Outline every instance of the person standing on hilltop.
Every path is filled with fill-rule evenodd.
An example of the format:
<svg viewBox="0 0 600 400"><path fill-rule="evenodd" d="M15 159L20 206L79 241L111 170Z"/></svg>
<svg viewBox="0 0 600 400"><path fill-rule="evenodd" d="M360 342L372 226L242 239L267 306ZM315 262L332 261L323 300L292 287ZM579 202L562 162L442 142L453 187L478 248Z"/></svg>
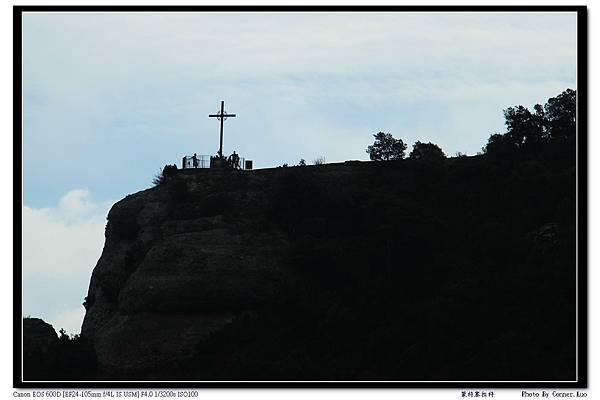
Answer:
<svg viewBox="0 0 600 400"><path fill-rule="evenodd" d="M234 151L232 155L231 154L232 165L234 169L239 169L239 155Z"/></svg>

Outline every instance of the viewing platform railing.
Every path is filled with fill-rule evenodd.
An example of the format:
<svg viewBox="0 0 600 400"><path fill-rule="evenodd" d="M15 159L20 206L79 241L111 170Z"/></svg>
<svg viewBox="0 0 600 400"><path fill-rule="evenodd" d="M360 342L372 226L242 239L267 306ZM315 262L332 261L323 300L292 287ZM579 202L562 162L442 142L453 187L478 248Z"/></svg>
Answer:
<svg viewBox="0 0 600 400"><path fill-rule="evenodd" d="M184 156L182 159L182 169L207 168L211 168L211 158L214 156L206 155L196 155L196 159L194 162L194 155L190 156ZM240 157L237 161L237 165L233 165L229 164L232 169L245 170L249 170L253 169L252 160L248 160ZM225 159L225 163L230 163L233 162L229 159Z"/></svg>
<svg viewBox="0 0 600 400"><path fill-rule="evenodd" d="M197 165L194 165L194 163L193 156L184 156L182 160L182 169L195 168L210 168L210 155L198 155L196 156L197 160Z"/></svg>

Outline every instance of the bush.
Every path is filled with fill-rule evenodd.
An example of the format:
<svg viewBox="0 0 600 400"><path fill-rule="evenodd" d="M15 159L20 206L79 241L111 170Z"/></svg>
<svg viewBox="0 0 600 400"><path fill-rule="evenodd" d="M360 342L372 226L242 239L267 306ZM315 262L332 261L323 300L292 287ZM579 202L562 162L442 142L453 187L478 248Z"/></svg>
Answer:
<svg viewBox="0 0 600 400"><path fill-rule="evenodd" d="M431 143L423 143L418 141L413 145L413 149L409 157L410 159L431 161L444 159L445 155L440 147L435 144Z"/></svg>
<svg viewBox="0 0 600 400"><path fill-rule="evenodd" d="M173 165L165 165L162 171L163 172L160 172L155 176L153 180L153 185L158 186L166 182L171 178L177 173L177 167L174 163Z"/></svg>

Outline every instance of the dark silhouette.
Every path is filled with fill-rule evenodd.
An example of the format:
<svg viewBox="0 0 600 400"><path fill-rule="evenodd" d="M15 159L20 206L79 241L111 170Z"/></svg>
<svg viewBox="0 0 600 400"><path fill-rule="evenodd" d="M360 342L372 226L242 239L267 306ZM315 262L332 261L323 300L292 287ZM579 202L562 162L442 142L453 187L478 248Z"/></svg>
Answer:
<svg viewBox="0 0 600 400"><path fill-rule="evenodd" d="M374 135L375 141L373 145L368 146L366 151L369 155L371 160L376 161L383 161L403 159L405 155L406 145L401 139L396 139L389 133L380 132Z"/></svg>
<svg viewBox="0 0 600 400"><path fill-rule="evenodd" d="M84 380L93 379L96 371L96 356L90 343L79 335L69 336L63 328L59 330L60 336L57 336L52 326L40 319L27 317L23 319L23 336L24 352L23 357L24 379L31 380Z"/></svg>
<svg viewBox="0 0 600 400"><path fill-rule="evenodd" d="M488 139L487 145L481 149L487 154L494 156L506 156L512 154L516 146L510 141L509 137L503 134L497 133L493 133Z"/></svg>
<svg viewBox="0 0 600 400"><path fill-rule="evenodd" d="M177 167L174 163L174 165L165 165L165 166L162 171L155 176L153 180L153 185L158 186L166 182L174 176L177 172Z"/></svg>
<svg viewBox="0 0 600 400"><path fill-rule="evenodd" d="M418 141L413 145L413 149L409 156L410 159L417 160L433 161L445 159L445 155L440 147L430 142L424 143Z"/></svg>
<svg viewBox="0 0 600 400"><path fill-rule="evenodd" d="M548 152L549 146L554 147L556 151L560 151L562 144L574 142L576 109L576 91L568 89L555 97L550 98L544 106L536 103L533 114L525 107L521 105L507 108L504 113L507 130L504 134L496 133L491 135L486 146L483 148L484 152L492 156L509 157L515 156L517 152L537 153L543 145Z"/></svg>
<svg viewBox="0 0 600 400"><path fill-rule="evenodd" d="M193 156L192 155L192 160L193 168L198 168L198 160L197 155L195 152Z"/></svg>
<svg viewBox="0 0 600 400"><path fill-rule="evenodd" d="M306 166L306 161L304 159L300 159L299 164L298 162L298 166Z"/></svg>
<svg viewBox="0 0 600 400"><path fill-rule="evenodd" d="M231 156L231 160L233 169L239 169L240 167L240 162L239 164L240 158L239 160L239 155L234 151L232 155Z"/></svg>
<svg viewBox="0 0 600 400"><path fill-rule="evenodd" d="M548 100L544 107L544 118L549 138L555 140L565 141L574 137L576 129L576 91L571 89L567 89L557 96Z"/></svg>
<svg viewBox="0 0 600 400"><path fill-rule="evenodd" d="M210 114L209 117L213 117L217 118L220 122L220 146L218 152L219 158L224 158L223 155L223 124L226 119L230 117L236 117L236 114L228 114L224 109L224 101L221 101L221 105L220 110L217 114Z"/></svg>
<svg viewBox="0 0 600 400"><path fill-rule="evenodd" d="M539 104L534 107L535 113L533 114L526 108L522 106L510 107L504 111L505 121L507 128L507 138L512 145L517 148L522 148L526 146L533 148L538 146L542 142L544 135L544 113L542 108Z"/></svg>

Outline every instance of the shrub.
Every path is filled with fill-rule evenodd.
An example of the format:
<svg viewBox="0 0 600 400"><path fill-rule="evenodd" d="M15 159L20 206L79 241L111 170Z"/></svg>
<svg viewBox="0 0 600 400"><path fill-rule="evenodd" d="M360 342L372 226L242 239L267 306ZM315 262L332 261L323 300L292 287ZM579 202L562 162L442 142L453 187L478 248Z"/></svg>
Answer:
<svg viewBox="0 0 600 400"><path fill-rule="evenodd" d="M423 143L418 141L413 145L413 149L409 157L411 159L432 161L435 160L440 160L446 157L445 155L440 147L433 143Z"/></svg>
<svg viewBox="0 0 600 400"><path fill-rule="evenodd" d="M162 171L163 172L160 172L155 176L153 180L153 185L158 186L166 182L171 178L177 173L177 167L174 163L173 165L165 165Z"/></svg>

